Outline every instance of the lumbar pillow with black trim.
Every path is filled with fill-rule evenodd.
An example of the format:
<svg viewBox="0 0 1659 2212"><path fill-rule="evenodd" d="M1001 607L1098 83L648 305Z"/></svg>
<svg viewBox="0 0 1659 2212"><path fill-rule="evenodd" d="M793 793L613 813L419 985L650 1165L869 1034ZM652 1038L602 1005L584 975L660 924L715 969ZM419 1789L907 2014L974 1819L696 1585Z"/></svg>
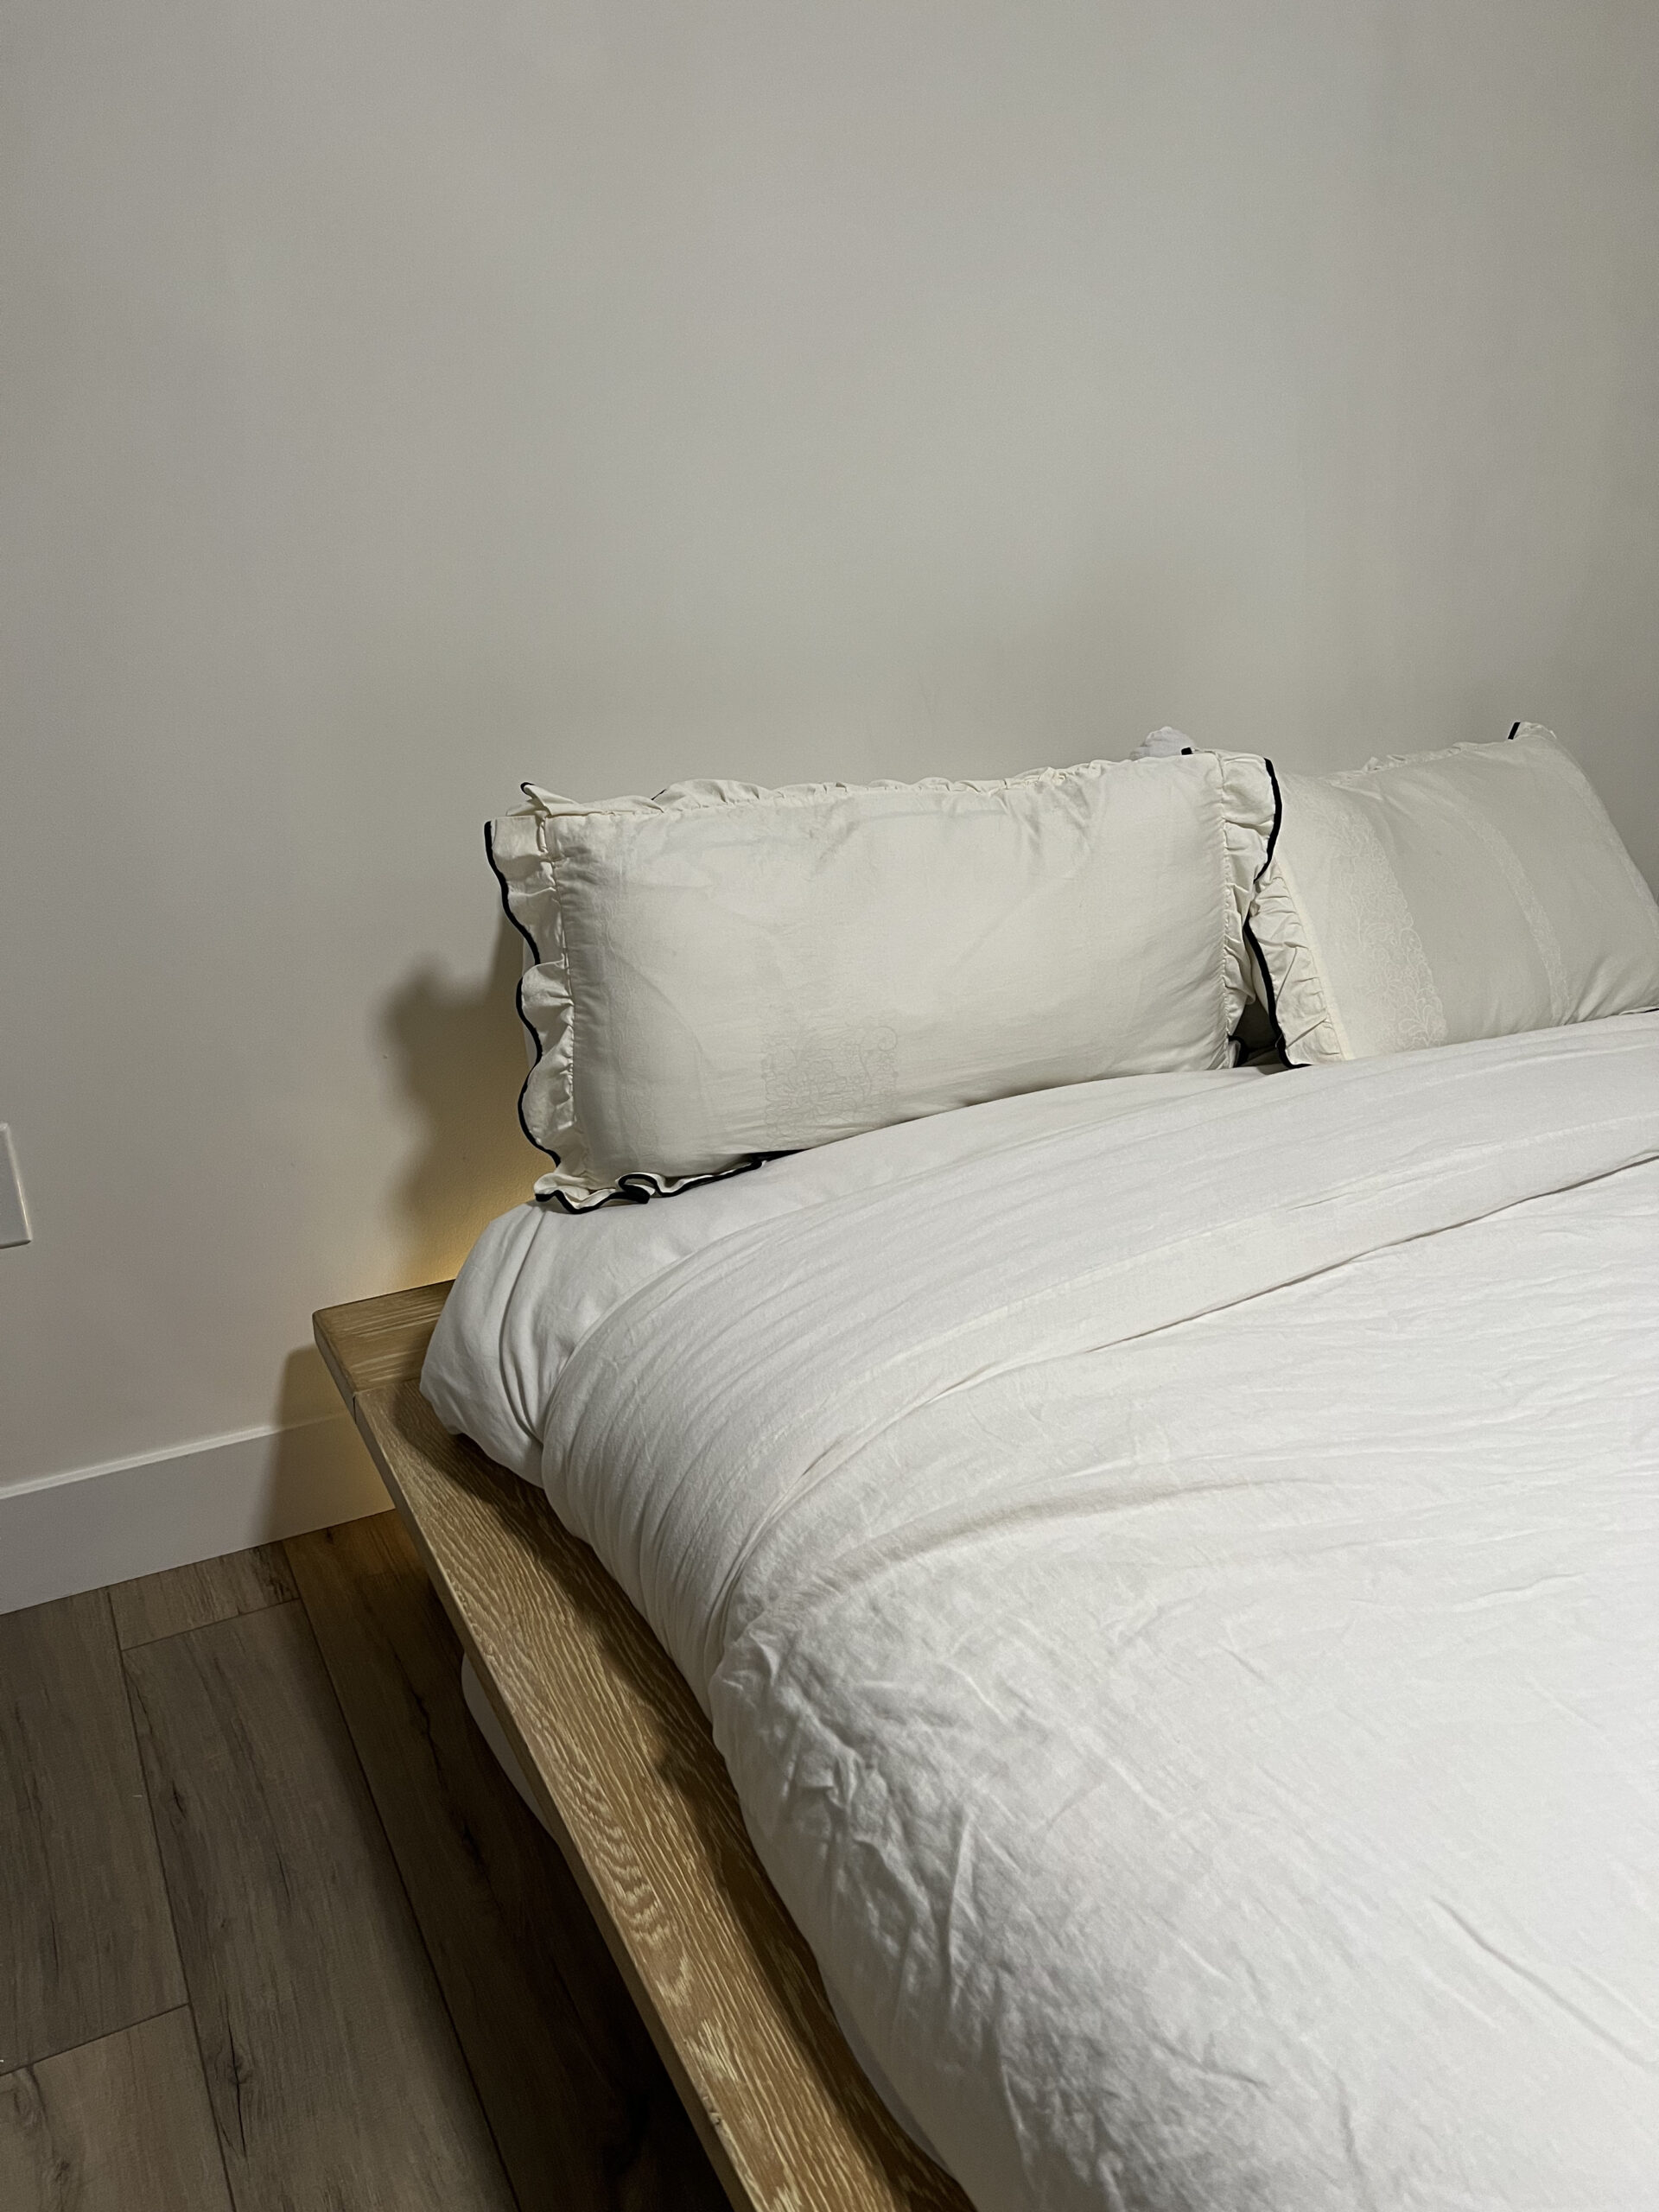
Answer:
<svg viewBox="0 0 1659 2212"><path fill-rule="evenodd" d="M1271 768L1253 757L1198 752L1177 759L1089 764L989 782L801 785L772 791L725 781L683 784L657 795L583 804L526 785L527 806L489 825L488 846L508 910L531 948L519 1003L539 1052L520 1103L526 1134L556 1160L537 1194L577 1211L616 1197L645 1198L888 1123L1009 1094L1118 1074L1226 1067L1249 987L1243 918L1277 819Z"/></svg>
<svg viewBox="0 0 1659 2212"><path fill-rule="evenodd" d="M1386 759L1327 779L1283 775L1281 829L1255 899L1250 925L1290 1062L1301 1065L1346 1060L1549 1027L1659 1007L1659 908L1583 772L1548 729L1522 723L1505 741Z"/></svg>

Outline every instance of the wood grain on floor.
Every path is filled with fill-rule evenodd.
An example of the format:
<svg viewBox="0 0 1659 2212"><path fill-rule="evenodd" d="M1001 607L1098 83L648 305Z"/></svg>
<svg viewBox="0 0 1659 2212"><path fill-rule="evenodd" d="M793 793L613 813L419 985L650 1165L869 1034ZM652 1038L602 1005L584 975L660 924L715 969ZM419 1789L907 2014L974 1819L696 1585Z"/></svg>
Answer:
<svg viewBox="0 0 1659 2212"><path fill-rule="evenodd" d="M115 1586L109 1592L118 1643L124 1649L291 1600L296 1593L281 1546L273 1544L175 1568Z"/></svg>
<svg viewBox="0 0 1659 2212"><path fill-rule="evenodd" d="M521 2207L590 2209L668 2205L714 2212L726 2199L560 1853L514 1792L467 1714L460 1689L460 1647L397 1516L389 1513L289 1541L289 1556Z"/></svg>
<svg viewBox="0 0 1659 2212"><path fill-rule="evenodd" d="M190 2012L182 2007L0 2078L0 2204L8 2212L230 2212L231 2202L200 2069Z"/></svg>
<svg viewBox="0 0 1659 2212"><path fill-rule="evenodd" d="M107 1597L99 1591L0 1617L0 2072L44 2059L181 2005L186 1996L130 1722Z"/></svg>
<svg viewBox="0 0 1659 2212"><path fill-rule="evenodd" d="M126 1655L139 1734L207 2077L238 2212L289 2212L296 2207L385 2208L393 2212L506 2212L513 2200L310 1629L300 1605L288 1603L139 1646Z"/></svg>

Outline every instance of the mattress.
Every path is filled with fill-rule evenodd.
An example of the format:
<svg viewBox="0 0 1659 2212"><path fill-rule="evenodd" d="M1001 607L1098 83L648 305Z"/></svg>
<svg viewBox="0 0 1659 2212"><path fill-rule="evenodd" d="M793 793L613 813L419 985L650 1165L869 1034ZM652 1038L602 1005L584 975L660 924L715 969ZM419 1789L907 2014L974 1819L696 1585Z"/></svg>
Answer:
<svg viewBox="0 0 1659 2212"><path fill-rule="evenodd" d="M1325 1070L1085 1085L874 1134L649 1207L578 1218L518 1211L486 1231L445 1309L423 1381L440 1416L548 1491L650 1620L709 1712L756 1846L870 2060L978 2206L1125 2212L1648 2211L1659 2199L1659 1017L1641 1016Z"/></svg>

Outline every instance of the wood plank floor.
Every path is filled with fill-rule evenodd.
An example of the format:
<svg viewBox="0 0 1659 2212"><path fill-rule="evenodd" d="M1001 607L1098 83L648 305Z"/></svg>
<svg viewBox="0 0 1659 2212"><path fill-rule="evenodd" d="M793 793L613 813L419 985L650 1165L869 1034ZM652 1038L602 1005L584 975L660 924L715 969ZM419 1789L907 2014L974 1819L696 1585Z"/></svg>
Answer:
<svg viewBox="0 0 1659 2212"><path fill-rule="evenodd" d="M139 1767L109 1605L99 1592L0 1618L0 2071L48 2057L181 2005L185 1992Z"/></svg>
<svg viewBox="0 0 1659 2212"><path fill-rule="evenodd" d="M77 2212L229 2212L230 2199L198 2058L194 2024L188 2009L181 2008L0 2077L0 2203L9 2208L72 2207Z"/></svg>
<svg viewBox="0 0 1659 2212"><path fill-rule="evenodd" d="M282 1546L273 1544L161 1573L111 1587L109 1594L118 1643L124 1649L262 1609L297 1596Z"/></svg>
<svg viewBox="0 0 1659 2212"><path fill-rule="evenodd" d="M454 1636L392 1515L0 1618L0 2205L8 2212L191 2212L499 2211L714 2212L725 2200L561 1858L499 1772L464 1712Z"/></svg>

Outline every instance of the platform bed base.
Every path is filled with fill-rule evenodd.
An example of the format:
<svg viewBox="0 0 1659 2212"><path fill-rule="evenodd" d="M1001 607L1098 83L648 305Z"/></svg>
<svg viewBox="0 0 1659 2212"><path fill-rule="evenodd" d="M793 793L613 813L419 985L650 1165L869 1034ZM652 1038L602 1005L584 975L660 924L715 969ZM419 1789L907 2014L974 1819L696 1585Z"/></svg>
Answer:
<svg viewBox="0 0 1659 2212"><path fill-rule="evenodd" d="M417 1548L550 1828L565 1855L729 2196L739 2212L969 2212L963 2192L907 2139L875 2095L838 2030L814 1961L756 1858L705 1716L648 1628L590 1550L563 1529L542 1495L443 1430L417 1390L420 1363L450 1286L441 1284L323 1310L315 1316L316 1341Z"/></svg>

